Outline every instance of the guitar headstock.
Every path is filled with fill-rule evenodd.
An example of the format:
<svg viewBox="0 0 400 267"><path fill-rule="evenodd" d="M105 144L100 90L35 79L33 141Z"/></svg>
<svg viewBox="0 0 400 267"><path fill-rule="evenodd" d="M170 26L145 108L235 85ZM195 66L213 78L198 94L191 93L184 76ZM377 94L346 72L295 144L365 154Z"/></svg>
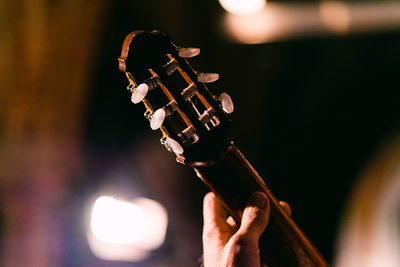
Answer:
<svg viewBox="0 0 400 267"><path fill-rule="evenodd" d="M119 61L119 69L126 74L129 84L127 88L132 95L131 99L134 104L142 102L146 109L144 115L150 122L150 127L154 130L159 129L162 134L161 143L170 151L175 153L179 162L184 163L197 163L208 162L224 152L229 142L228 132L231 122L227 115L233 111L233 104L228 94L223 93L218 97L210 93L205 84L215 82L220 77L216 73L201 73L194 70L189 64L187 59L196 56L201 52L198 48L180 48L173 44L168 37L157 31L150 32L140 31L135 31L126 36Z"/></svg>

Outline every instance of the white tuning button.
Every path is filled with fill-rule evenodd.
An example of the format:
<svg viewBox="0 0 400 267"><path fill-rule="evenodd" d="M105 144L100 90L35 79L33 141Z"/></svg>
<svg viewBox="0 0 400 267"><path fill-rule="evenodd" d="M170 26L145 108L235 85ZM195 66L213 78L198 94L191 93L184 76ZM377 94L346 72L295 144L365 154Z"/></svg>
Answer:
<svg viewBox="0 0 400 267"><path fill-rule="evenodd" d="M222 107L223 110L228 114L232 113L234 110L234 105L232 100L230 96L226 93L221 93L220 95L220 99Z"/></svg>
<svg viewBox="0 0 400 267"><path fill-rule="evenodd" d="M173 139L169 137L166 139L166 143L173 152L177 154L181 154L185 151L184 150L180 144L176 141Z"/></svg>
<svg viewBox="0 0 400 267"><path fill-rule="evenodd" d="M150 126L152 130L156 130L156 129L160 128L165 118L166 114L164 109L160 108L161 109L156 110L153 115L150 121Z"/></svg>
<svg viewBox="0 0 400 267"><path fill-rule="evenodd" d="M147 93L149 89L149 86L145 83L141 83L143 84L138 85L136 89L133 92L131 97L131 101L135 104L136 104L143 100Z"/></svg>
<svg viewBox="0 0 400 267"><path fill-rule="evenodd" d="M191 58L196 56L200 54L200 50L199 48L195 48L191 47L189 48L182 48L179 52L179 56L183 58Z"/></svg>
<svg viewBox="0 0 400 267"><path fill-rule="evenodd" d="M198 81L202 83L209 83L214 82L219 79L219 74L215 73L204 73L199 76L198 77Z"/></svg>

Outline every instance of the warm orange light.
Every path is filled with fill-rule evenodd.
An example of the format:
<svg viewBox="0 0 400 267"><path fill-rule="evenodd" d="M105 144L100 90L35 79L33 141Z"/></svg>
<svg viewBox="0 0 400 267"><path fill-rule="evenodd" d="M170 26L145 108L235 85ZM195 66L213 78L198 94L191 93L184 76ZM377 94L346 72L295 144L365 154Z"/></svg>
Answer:
<svg viewBox="0 0 400 267"><path fill-rule="evenodd" d="M320 4L320 12L321 18L326 27L330 30L337 33L345 33L349 30L350 22L350 16L348 6L344 2L327 0L329 1L322 1Z"/></svg>
<svg viewBox="0 0 400 267"><path fill-rule="evenodd" d="M338 34L346 34L351 32L368 31L374 31L388 29L400 28L400 3L394 1L364 2L344 2L336 0L327 0L320 3L270 3L257 13L249 15L236 15L232 12L225 15L223 21L223 33L228 34L232 39L241 43L252 44L270 42L272 41L307 37L313 35Z"/></svg>
<svg viewBox="0 0 400 267"><path fill-rule="evenodd" d="M277 35L281 26L277 25L276 14L270 11L272 9L266 9L256 14L243 16L239 16L231 14L226 14L224 21L226 29L234 39L244 43L252 44L265 42L269 41ZM281 25L286 24L283 21Z"/></svg>
<svg viewBox="0 0 400 267"><path fill-rule="evenodd" d="M221 5L227 12L238 15L245 15L254 14L260 11L264 8L266 4L266 0L219 0L219 1Z"/></svg>

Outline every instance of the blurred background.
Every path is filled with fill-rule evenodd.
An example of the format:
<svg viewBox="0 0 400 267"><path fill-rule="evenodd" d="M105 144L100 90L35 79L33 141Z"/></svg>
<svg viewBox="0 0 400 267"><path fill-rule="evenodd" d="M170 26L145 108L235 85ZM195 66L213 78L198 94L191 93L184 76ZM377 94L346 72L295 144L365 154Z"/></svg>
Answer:
<svg viewBox="0 0 400 267"><path fill-rule="evenodd" d="M129 84L116 63L125 37L131 31L157 29L169 35L177 45L201 47L201 55L190 61L196 70L220 73L220 80L209 87L214 93L229 92L235 104L233 135L237 145L252 163L278 198L291 204L294 219L329 262L342 266L398 266L395 258L385 265L379 260L391 258L398 247L398 239L386 241L398 234L400 213L398 206L400 160L397 135L399 131L400 21L400 3L396 1L296 1L292 0L246 1L120 0L116 1L44 0L4 1L0 3L0 201L1 266L197 266L201 253L202 199L207 190L191 169L175 163L175 157L159 145L160 133L151 131L143 115L144 105L133 105L125 88ZM102 195L126 202L122 213L136 212L140 198L152 199L151 209L160 211L158 221L164 218L158 243L144 249L135 241L112 241L96 236L106 248L95 248L93 237L94 200L105 200ZM362 264L349 264L342 247L360 258L372 260ZM232 1L246 3L237 9Z"/></svg>

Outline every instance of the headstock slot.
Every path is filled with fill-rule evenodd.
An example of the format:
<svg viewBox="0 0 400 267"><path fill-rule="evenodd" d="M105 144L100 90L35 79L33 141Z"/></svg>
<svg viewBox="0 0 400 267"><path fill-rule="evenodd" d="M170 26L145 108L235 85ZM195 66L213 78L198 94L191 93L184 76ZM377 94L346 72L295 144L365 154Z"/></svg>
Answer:
<svg viewBox="0 0 400 267"><path fill-rule="evenodd" d="M186 81L193 83L196 87L195 92L186 92L183 94L193 94L192 98L197 97L203 105L205 109L202 114L206 111L208 113L213 115L211 119L213 127L210 127L210 131L214 127L219 125L221 119L225 120L229 120L224 112L223 112L218 108L213 107L219 107L219 103L217 103L215 96L210 93L208 89L204 84L197 81L197 78L199 74L197 71L193 70L191 66L188 64L186 59L179 59L180 67L177 68L179 72ZM200 120L204 123L204 118Z"/></svg>
<svg viewBox="0 0 400 267"><path fill-rule="evenodd" d="M186 126L188 126L192 125L192 123L189 119L184 112L182 112L180 108L178 106L178 102L177 100L164 84L159 80L158 85L162 90L165 95L170 101L170 102L174 102L176 105L175 109L178 113L182 119L186 124ZM152 70L151 70L149 71L155 74L156 73Z"/></svg>
<svg viewBox="0 0 400 267"><path fill-rule="evenodd" d="M148 105L152 107L153 111L158 109L159 108L169 104L171 102L171 98L163 92L162 88L160 85L160 79L158 75L151 69L146 70L146 72L149 73L145 76L150 77L143 80L143 83L146 83L149 87L149 91L146 97Z"/></svg>

